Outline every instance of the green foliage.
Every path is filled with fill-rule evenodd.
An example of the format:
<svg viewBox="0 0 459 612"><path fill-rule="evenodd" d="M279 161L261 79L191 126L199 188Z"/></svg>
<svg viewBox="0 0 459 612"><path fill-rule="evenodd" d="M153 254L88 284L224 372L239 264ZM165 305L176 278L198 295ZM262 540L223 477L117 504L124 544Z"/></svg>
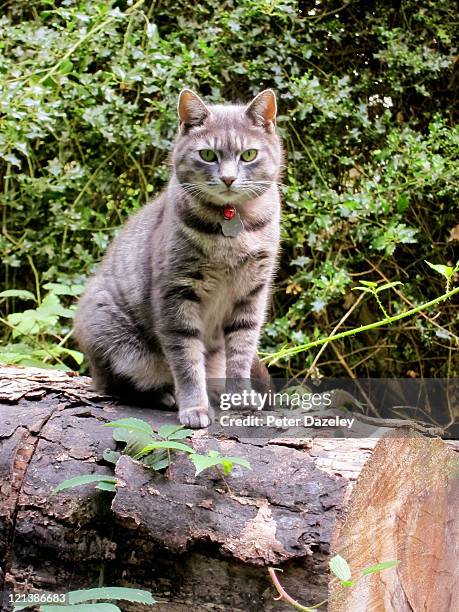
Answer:
<svg viewBox="0 0 459 612"><path fill-rule="evenodd" d="M39 291L47 282L82 285L125 218L161 189L167 177L166 161L176 129L176 99L181 86L193 87L211 101L247 99L264 87L273 87L279 95L279 129L284 137L286 158L284 178L283 253L271 319L263 338L264 350L275 354L282 346L296 347L328 334L357 299L351 290L355 280L371 271L374 283L404 282L404 299L389 290L380 296L385 310L396 314L440 294L441 278L426 285L424 259L444 262L451 268L457 221L459 132L453 116L456 77L453 72L456 50L456 4L451 0L407 0L401 3L325 0L306 8L295 0L247 0L223 4L217 0L162 2L65 2L20 0L9 5L0 18L0 70L1 284L8 290L30 291L38 302L26 312L24 302L31 294L5 295L0 305L5 344L0 360L77 367L79 357L60 349L72 347L68 331L72 319L57 311L45 323L35 312L41 305ZM449 357L459 316L455 303L445 301L433 322L424 318L403 323L383 335L350 336L336 345L347 366L357 375L406 375L406 364L427 376L453 374ZM373 296L368 295L345 324L345 329L380 317ZM296 372L313 362L314 354L286 354L279 365L288 372ZM317 366L323 374L342 375L342 363L328 347ZM62 308L70 309L71 296L52 291ZM60 350L52 352L52 334L59 336ZM8 317L15 312L23 316L13 324ZM28 336L14 330L32 326ZM59 308L55 298L50 298L50 310Z"/></svg>
<svg viewBox="0 0 459 612"><path fill-rule="evenodd" d="M235 465L239 465L251 470L250 463L245 459L238 457L222 456L216 450L210 450L207 456L195 453L189 457L195 466L196 470L195 474L196 476L203 471L212 467L221 466L223 469L224 476L230 475Z"/></svg>
<svg viewBox="0 0 459 612"><path fill-rule="evenodd" d="M148 591L133 588L123 587L102 587L90 589L71 591L63 595L67 603L62 605L39 605L40 612L121 612L120 608L113 604L96 601L99 600L120 600L148 605L152 605L157 602ZM14 612L30 607L30 604L14 604Z"/></svg>
<svg viewBox="0 0 459 612"><path fill-rule="evenodd" d="M117 442L125 445L123 451L116 451L106 448L103 454L103 459L114 466L123 453L141 462L147 467L155 471L165 470L171 463L175 452L181 452L188 455L196 468L196 476L205 470L215 468L218 475L223 477L230 475L235 465L239 465L251 470L250 464L246 459L239 457L222 456L216 450L210 450L206 456L198 453L190 446L178 441L192 436L193 430L187 429L180 425L162 425L156 433L149 423L141 419L129 417L106 423L102 426L113 428L113 438ZM103 491L116 492L116 478L99 474L88 474L74 477L64 480L54 489L53 493L57 493L63 490L92 483L97 483L96 488ZM218 471L218 466L222 467L223 475Z"/></svg>
<svg viewBox="0 0 459 612"><path fill-rule="evenodd" d="M162 425L155 434L150 425L141 419L131 418L125 418L105 424L104 427L115 427L114 439L126 443L125 453L142 462L153 470L162 470L168 467L172 459L172 452L180 451L188 454L196 469L195 476L207 469L219 466L223 468L224 476L230 475L235 464L251 469L249 462L243 458L222 456L216 450L210 450L206 456L198 453L190 446L177 441L192 436L193 430L183 428L181 425ZM112 463L116 463L120 454L107 449L104 454L104 458Z"/></svg>
<svg viewBox="0 0 459 612"><path fill-rule="evenodd" d="M113 438L120 443L125 443L123 453L140 461L153 470L157 471L166 469L169 465L174 451L181 451L187 453L196 453L192 447L177 441L191 436L194 431L184 428L180 425L162 425L156 433L151 426L144 420L135 418L124 418L104 424L104 427L114 427ZM105 449L104 458L111 463L116 463L121 453Z"/></svg>
<svg viewBox="0 0 459 612"><path fill-rule="evenodd" d="M63 306L62 297L75 297L82 293L84 287L79 284L45 283L42 288L48 292L42 299L38 291L36 296L26 290L7 290L0 293L0 299L13 298L23 301L35 301L36 308L15 312L7 315L5 319L0 320L10 332L11 341L0 347L0 359L7 362L33 366L51 366L66 370L71 369L63 362L69 358L71 365L77 368L83 361L83 353L69 347L68 342L71 335L72 323L76 308L74 304L69 307Z"/></svg>
<svg viewBox="0 0 459 612"><path fill-rule="evenodd" d="M67 489L81 486L86 484L97 483L96 489L115 491L114 485L116 484L116 479L107 475L95 474L88 474L86 475L81 475L64 480L54 489L53 494Z"/></svg>

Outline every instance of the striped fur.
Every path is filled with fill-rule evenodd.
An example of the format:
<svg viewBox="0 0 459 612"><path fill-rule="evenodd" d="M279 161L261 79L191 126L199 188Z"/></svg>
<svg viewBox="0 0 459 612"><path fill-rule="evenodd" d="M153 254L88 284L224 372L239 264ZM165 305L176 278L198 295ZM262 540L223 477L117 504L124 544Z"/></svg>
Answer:
<svg viewBox="0 0 459 612"><path fill-rule="evenodd" d="M282 157L280 141L275 131L275 98L271 91L261 92L250 105L207 106L192 92L184 89L179 100L180 126L172 155L171 178L164 192L130 219L111 245L95 276L91 279L79 304L75 325L76 338L87 356L96 387L101 391L119 393L128 388L140 392L173 389L181 423L195 428L209 425L209 380L229 379L234 386L250 380L252 370L257 369L256 349L270 291L279 244L280 201L277 187ZM228 202L235 206L244 223L244 230L236 237L224 237L221 228L223 208ZM197 153L202 149L212 149L218 152L218 161L208 164ZM254 162L244 163L239 154L248 149L258 149ZM227 175L235 179L229 188L223 180Z"/></svg>

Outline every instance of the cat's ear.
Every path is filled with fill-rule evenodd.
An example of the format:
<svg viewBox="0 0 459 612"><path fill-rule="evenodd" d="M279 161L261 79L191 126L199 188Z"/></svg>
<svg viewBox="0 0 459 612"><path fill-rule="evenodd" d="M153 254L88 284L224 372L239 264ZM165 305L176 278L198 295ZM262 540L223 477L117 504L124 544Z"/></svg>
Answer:
<svg viewBox="0 0 459 612"><path fill-rule="evenodd" d="M246 107L246 113L256 125L262 126L268 131L272 132L274 129L276 121L277 106L275 93L272 89L267 89L258 94Z"/></svg>
<svg viewBox="0 0 459 612"><path fill-rule="evenodd" d="M209 115L210 111L198 95L189 89L183 89L180 93L178 103L178 113L181 124L189 126L196 126L202 124Z"/></svg>

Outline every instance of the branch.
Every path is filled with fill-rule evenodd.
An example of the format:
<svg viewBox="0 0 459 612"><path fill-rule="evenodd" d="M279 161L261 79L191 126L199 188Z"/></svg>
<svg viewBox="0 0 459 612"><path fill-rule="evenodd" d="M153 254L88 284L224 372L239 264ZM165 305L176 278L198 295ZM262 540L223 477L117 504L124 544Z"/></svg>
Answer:
<svg viewBox="0 0 459 612"><path fill-rule="evenodd" d="M448 299L459 292L459 287L456 288L428 302L404 312L390 317L385 318L379 321L320 339L290 348L286 348L282 349L276 353L265 355L261 361L269 361L269 365L273 365L278 359L298 354L320 345L347 337L366 331L384 326L411 316Z"/></svg>

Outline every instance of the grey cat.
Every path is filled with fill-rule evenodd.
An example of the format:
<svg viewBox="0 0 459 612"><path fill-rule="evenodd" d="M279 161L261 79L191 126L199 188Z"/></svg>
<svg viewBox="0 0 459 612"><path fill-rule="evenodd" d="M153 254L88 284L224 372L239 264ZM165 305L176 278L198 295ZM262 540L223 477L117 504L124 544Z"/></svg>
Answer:
<svg viewBox="0 0 459 612"><path fill-rule="evenodd" d="M262 91L247 105L207 105L192 91L184 88L177 103L180 124L171 159L171 176L165 191L130 219L111 245L95 276L91 279L79 304L75 325L76 338L88 359L95 387L102 392L123 395L133 392L173 391L162 396L165 403L178 403L180 423L192 427L206 427L209 423L209 380L227 381L232 391L236 390L261 371L256 352L278 254L280 222L280 200L277 186L282 160L281 142L275 130L276 98L271 90Z"/></svg>

